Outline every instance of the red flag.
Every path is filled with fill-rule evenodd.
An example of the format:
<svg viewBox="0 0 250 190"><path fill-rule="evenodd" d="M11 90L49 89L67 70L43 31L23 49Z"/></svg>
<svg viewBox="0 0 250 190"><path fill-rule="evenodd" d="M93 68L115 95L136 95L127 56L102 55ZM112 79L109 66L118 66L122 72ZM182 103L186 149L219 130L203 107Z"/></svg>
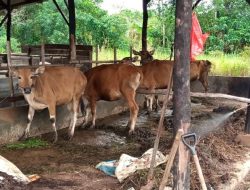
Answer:
<svg viewBox="0 0 250 190"><path fill-rule="evenodd" d="M191 38L191 51L190 56L192 61L194 61L196 56L203 52L203 48L205 43L207 38L208 38L209 34L205 33L206 34L202 34L202 31L199 22L195 13L193 11L192 17L192 21Z"/></svg>

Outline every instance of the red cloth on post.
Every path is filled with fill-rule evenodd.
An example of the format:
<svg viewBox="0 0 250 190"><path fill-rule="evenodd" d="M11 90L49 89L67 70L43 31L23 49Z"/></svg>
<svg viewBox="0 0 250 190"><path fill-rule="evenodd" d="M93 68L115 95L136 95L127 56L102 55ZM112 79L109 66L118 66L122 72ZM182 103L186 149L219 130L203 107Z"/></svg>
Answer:
<svg viewBox="0 0 250 190"><path fill-rule="evenodd" d="M205 42L209 35L208 33L202 34L202 31L199 22L195 13L193 11L192 16L192 21L191 38L191 46L190 51L191 49L190 55L191 61L194 61L196 56L202 53Z"/></svg>

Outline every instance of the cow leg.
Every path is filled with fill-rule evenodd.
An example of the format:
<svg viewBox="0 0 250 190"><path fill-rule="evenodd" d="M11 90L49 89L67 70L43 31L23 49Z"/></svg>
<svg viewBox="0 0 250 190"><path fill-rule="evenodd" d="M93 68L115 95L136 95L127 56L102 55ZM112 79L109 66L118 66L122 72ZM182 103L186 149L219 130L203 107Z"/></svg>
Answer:
<svg viewBox="0 0 250 190"><path fill-rule="evenodd" d="M160 108L159 103L158 95L155 95L155 99L156 105L155 110L157 113L159 106Z"/></svg>
<svg viewBox="0 0 250 190"><path fill-rule="evenodd" d="M154 95L149 95L149 104L148 111L151 112L152 112L153 108L153 105Z"/></svg>
<svg viewBox="0 0 250 190"><path fill-rule="evenodd" d="M130 119L128 125L130 125L129 134L131 134L134 130L137 118L139 108L136 102L135 101L135 92L134 90L130 90L125 93L124 94L126 100L127 100L130 110Z"/></svg>
<svg viewBox="0 0 250 190"><path fill-rule="evenodd" d="M77 115L79 108L79 101L75 99L72 104L73 104L73 111L72 109L73 113L73 118L70 120L74 120L72 121L72 125L69 126L69 132L68 130L69 139L72 139L73 135L74 135L75 127L77 119Z"/></svg>
<svg viewBox="0 0 250 190"><path fill-rule="evenodd" d="M87 106L85 111L84 122L82 125L82 127L85 127L87 124L89 120L89 117L91 110L89 106Z"/></svg>
<svg viewBox="0 0 250 190"><path fill-rule="evenodd" d="M27 126L25 130L24 136L26 139L29 135L31 123L32 122L35 111L31 106L29 106L28 117L27 122Z"/></svg>
<svg viewBox="0 0 250 190"><path fill-rule="evenodd" d="M208 84L207 80L200 79L200 81L202 84L205 90L205 93L209 92L208 91Z"/></svg>
<svg viewBox="0 0 250 190"><path fill-rule="evenodd" d="M96 101L91 101L90 105L91 109L92 119L92 123L90 127L91 128L93 128L91 129L95 128L96 113Z"/></svg>
<svg viewBox="0 0 250 190"><path fill-rule="evenodd" d="M52 127L54 131L55 135L54 133L54 138L53 143L57 142L58 136L56 126L56 107L54 104L53 106L49 106L48 108L50 116L50 121L52 125Z"/></svg>

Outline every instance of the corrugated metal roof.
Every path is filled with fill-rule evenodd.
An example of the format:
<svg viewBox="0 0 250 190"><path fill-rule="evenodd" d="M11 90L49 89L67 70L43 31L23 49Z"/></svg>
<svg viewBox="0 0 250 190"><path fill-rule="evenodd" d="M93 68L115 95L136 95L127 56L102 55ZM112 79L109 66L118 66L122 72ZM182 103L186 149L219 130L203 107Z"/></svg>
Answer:
<svg viewBox="0 0 250 190"><path fill-rule="evenodd" d="M38 3L43 1L45 0L10 0L11 8L13 9L18 7L19 6L32 3ZM7 0L0 0L0 10L2 10L6 9L7 4Z"/></svg>

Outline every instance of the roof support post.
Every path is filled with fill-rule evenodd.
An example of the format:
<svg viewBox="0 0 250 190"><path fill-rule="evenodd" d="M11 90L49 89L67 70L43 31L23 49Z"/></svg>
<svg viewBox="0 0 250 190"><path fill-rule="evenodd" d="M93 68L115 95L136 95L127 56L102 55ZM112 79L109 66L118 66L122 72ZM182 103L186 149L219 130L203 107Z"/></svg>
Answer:
<svg viewBox="0 0 250 190"><path fill-rule="evenodd" d="M12 0L7 0L7 33L6 31L7 42L6 46L7 52L7 59L8 69L10 73L11 65L11 40L10 42L11 38L11 3L10 1ZM9 84L10 88L10 95L13 96L14 94L13 79L11 74L10 76Z"/></svg>
<svg viewBox="0 0 250 190"><path fill-rule="evenodd" d="M190 36L191 28L192 20L191 22L192 10L192 0L176 0L175 26L174 54L174 63L173 84L174 96L173 94L174 114L174 129L176 134L179 129L183 129L184 133L188 132L190 126L191 114L190 91L190 79L189 81L190 73ZM181 141L176 155L174 170L174 190L186 189L190 189L190 170L189 165L190 155L188 150Z"/></svg>
<svg viewBox="0 0 250 190"><path fill-rule="evenodd" d="M76 52L75 35L76 28L75 15L75 4L74 0L68 0L69 17L69 31L70 47L70 62L71 62L75 60L76 60Z"/></svg>

